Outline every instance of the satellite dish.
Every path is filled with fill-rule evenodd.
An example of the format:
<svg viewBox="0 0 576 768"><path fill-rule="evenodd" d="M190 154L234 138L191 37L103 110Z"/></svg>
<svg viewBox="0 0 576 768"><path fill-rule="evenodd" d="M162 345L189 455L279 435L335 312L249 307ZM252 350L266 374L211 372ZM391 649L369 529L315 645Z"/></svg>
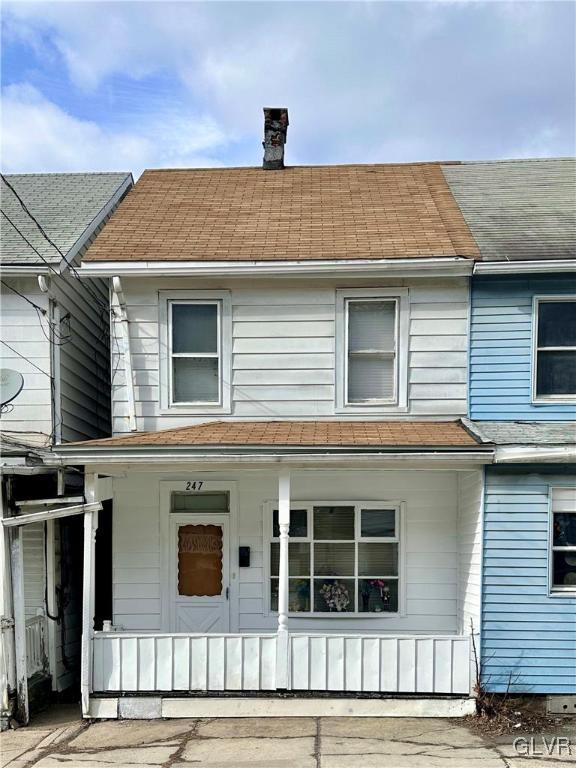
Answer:
<svg viewBox="0 0 576 768"><path fill-rule="evenodd" d="M24 385L24 380L22 374L14 370L5 368L0 368L0 406L3 406L9 403L16 398L21 391Z"/></svg>

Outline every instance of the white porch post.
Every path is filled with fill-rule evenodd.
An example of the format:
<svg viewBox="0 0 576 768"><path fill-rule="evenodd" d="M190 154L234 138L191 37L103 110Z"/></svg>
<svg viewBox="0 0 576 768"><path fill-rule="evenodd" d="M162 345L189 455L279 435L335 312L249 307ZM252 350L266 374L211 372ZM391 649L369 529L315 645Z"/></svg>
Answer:
<svg viewBox="0 0 576 768"><path fill-rule="evenodd" d="M290 473L289 469L282 469L279 475L278 496L279 546L279 570L278 603L277 661L276 670L276 688L283 689L288 688L289 666L288 621L288 595L289 591L288 576L288 554L290 511Z"/></svg>
<svg viewBox="0 0 576 768"><path fill-rule="evenodd" d="M29 704L27 674L27 660L25 614L24 576L22 528L18 525L11 533L11 563L14 619L14 640L16 660L16 674L17 708L18 719L24 724L29 724Z"/></svg>
<svg viewBox="0 0 576 768"><path fill-rule="evenodd" d="M83 572L82 630L81 655L81 691L82 713L83 717L89 717L89 699L92 686L92 640L94 633L95 594L95 541L98 524L98 511L91 510L84 512ZM87 474L85 478L85 496L88 503L96 501L97 476L93 474Z"/></svg>

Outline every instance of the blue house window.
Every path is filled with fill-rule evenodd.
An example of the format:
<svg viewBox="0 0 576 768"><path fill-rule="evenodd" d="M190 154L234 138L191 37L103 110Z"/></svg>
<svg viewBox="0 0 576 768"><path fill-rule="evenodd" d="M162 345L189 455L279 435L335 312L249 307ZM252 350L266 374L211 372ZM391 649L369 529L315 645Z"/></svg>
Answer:
<svg viewBox="0 0 576 768"><path fill-rule="evenodd" d="M550 401L572 399L576 397L576 300L561 298L537 298L535 304L535 319L536 323L534 353L534 400L539 401Z"/></svg>
<svg viewBox="0 0 576 768"><path fill-rule="evenodd" d="M551 558L551 586L553 591L560 592L576 592L576 488L565 489L555 488L552 493Z"/></svg>

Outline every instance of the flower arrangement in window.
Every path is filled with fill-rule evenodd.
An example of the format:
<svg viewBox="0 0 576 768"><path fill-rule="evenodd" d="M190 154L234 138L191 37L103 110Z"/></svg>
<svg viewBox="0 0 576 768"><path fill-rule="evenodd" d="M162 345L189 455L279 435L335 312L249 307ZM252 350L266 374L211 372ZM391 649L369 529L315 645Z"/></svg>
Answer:
<svg viewBox="0 0 576 768"><path fill-rule="evenodd" d="M320 593L330 611L336 610L337 612L345 611L350 603L350 599L348 590L344 585L337 581L331 584L326 583L320 588Z"/></svg>
<svg viewBox="0 0 576 768"><path fill-rule="evenodd" d="M388 582L382 579L369 579L361 581L361 593L363 605L363 612L369 611L380 612L389 610L391 600L390 587ZM376 599L380 601L371 605L370 596L376 594Z"/></svg>

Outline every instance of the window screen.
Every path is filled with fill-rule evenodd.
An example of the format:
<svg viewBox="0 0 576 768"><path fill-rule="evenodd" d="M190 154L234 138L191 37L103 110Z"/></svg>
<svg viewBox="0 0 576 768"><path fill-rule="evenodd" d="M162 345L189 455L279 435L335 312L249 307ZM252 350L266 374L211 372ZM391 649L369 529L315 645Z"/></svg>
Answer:
<svg viewBox="0 0 576 768"><path fill-rule="evenodd" d="M393 401L395 397L396 363L396 322L397 304L396 300L376 300L363 299L346 301L347 313L347 376L346 387L348 404Z"/></svg>
<svg viewBox="0 0 576 768"><path fill-rule="evenodd" d="M172 400L175 403L219 403L221 398L220 372L221 368L219 328L220 302L189 302L183 303L171 302L171 309Z"/></svg>

